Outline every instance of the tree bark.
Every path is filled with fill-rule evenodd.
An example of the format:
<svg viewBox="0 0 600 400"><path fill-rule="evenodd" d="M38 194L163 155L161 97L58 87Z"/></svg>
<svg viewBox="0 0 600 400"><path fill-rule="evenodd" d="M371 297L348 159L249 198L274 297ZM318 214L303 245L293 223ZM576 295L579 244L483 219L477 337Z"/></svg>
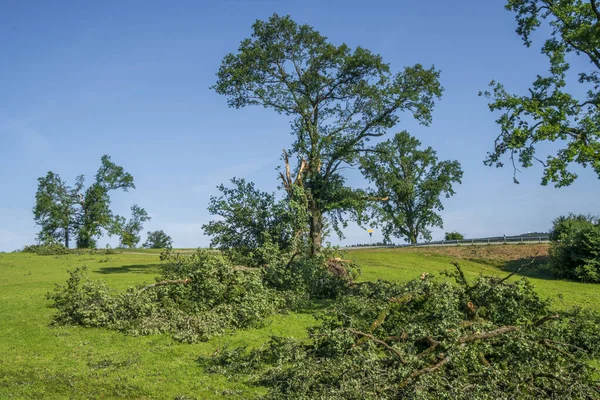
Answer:
<svg viewBox="0 0 600 400"><path fill-rule="evenodd" d="M310 235L311 255L315 255L321 250L322 244L323 215L319 209L315 207L311 207L309 211L310 213Z"/></svg>

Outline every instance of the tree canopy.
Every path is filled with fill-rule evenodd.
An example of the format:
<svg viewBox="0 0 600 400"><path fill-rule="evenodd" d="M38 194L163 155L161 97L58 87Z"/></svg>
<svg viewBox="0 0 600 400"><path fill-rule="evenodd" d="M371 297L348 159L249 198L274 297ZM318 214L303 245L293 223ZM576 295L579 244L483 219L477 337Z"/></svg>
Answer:
<svg viewBox="0 0 600 400"><path fill-rule="evenodd" d="M431 232L428 227L443 227L442 217L436 212L444 209L440 196L451 197L455 192L453 186L461 183L463 173L459 161L438 161L436 153L431 147L420 150L421 142L405 131L397 134L391 139L376 145L373 150L361 158L361 170L366 178L374 185L374 195L390 197L387 201L376 202L373 207L376 219L383 227L383 234L387 241L391 236L404 237L407 242L416 243L419 237L431 241Z"/></svg>
<svg viewBox="0 0 600 400"><path fill-rule="evenodd" d="M147 237L147 241L143 245L143 247L150 248L172 248L172 238L168 235L162 230L148 232Z"/></svg>
<svg viewBox="0 0 600 400"><path fill-rule="evenodd" d="M251 37L243 40L237 52L225 55L218 73L218 80L214 87L216 92L226 96L231 107L239 108L254 105L272 109L291 118L291 133L296 137L288 154L298 157L295 172L300 178L309 213L308 221L311 249L313 254L320 249L327 216L332 226L342 221L343 213L358 206L364 199L361 193L347 187L340 169L345 165L356 163L359 155L368 149L368 140L382 136L400 121L400 114L405 110L422 124L429 124L434 101L442 95L438 71L434 68L425 68L419 64L408 66L398 73L392 73L390 67L380 56L360 47L353 49L344 44L335 45L310 26L297 24L288 16L282 17L275 14L266 21L255 21Z"/></svg>
<svg viewBox="0 0 600 400"><path fill-rule="evenodd" d="M506 9L515 13L517 24L516 31L527 47L531 46L534 32L539 28L551 31L540 51L549 58L550 68L544 76L539 74L525 95L510 94L502 84L494 81L490 84L491 90L482 93L490 99L489 109L503 113L497 121L502 131L495 141L493 152L489 153L485 163L499 167L503 166L502 158L507 153L515 171L515 183L518 166L531 167L536 160L544 167L542 184L554 183L557 187L570 185L577 177L570 167L573 163L591 167L600 176L600 13L597 1L569 0L560 1L550 0L509 0ZM545 160L537 156L536 152L541 142L559 142L561 147L554 155L548 155ZM576 73L578 78L569 75L569 71Z"/></svg>
<svg viewBox="0 0 600 400"><path fill-rule="evenodd" d="M61 240L67 248L74 234L78 248L90 248L95 247L95 240L105 231L111 234L121 234L124 218L114 215L110 207L110 192L121 189L125 191L135 187L132 176L121 167L111 161L109 156L105 155L101 159L101 165L95 177L95 181L84 191L85 179L83 175L78 176L74 186L70 186L57 174L51 171L44 177L38 178L38 189L36 193L36 201L33 211L36 224L40 226L41 230L38 235L39 239L44 242ZM145 210L134 205L137 220L149 218ZM135 222L130 228L136 228ZM133 237L125 240L130 241Z"/></svg>

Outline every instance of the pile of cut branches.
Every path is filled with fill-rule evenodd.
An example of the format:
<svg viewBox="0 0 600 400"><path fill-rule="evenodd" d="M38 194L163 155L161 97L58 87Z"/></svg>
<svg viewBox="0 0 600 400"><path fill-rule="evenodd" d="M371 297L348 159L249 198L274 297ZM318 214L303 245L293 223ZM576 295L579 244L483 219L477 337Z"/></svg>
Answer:
<svg viewBox="0 0 600 400"><path fill-rule="evenodd" d="M89 327L105 327L136 335L143 335L166 332L172 334L175 339L185 342L203 341L228 330L262 325L267 316L286 306L289 294L266 287L259 271L234 267L221 256L207 251L199 251L189 257L168 252L161 256L163 260L161 275L154 284L129 288L126 292L118 292L111 289L103 282L89 279L85 266L70 272L70 277L65 285L59 285L47 296L58 310L54 317L54 325L79 325Z"/></svg>
<svg viewBox="0 0 600 400"><path fill-rule="evenodd" d="M310 399L500 399L527 398L600 399L598 373L589 362L600 354L600 315L579 309L561 313L552 312L548 301L539 298L525 278L514 282L499 278L481 277L469 284L456 263L457 271L447 272L457 283L439 279L427 274L405 284L397 284L383 281L355 285L349 295L345 296L323 317L320 325L309 329L310 342L301 342L290 339L274 338L261 349L250 351L244 348L224 349L211 357L200 360L207 370L239 377L270 388L269 398Z"/></svg>

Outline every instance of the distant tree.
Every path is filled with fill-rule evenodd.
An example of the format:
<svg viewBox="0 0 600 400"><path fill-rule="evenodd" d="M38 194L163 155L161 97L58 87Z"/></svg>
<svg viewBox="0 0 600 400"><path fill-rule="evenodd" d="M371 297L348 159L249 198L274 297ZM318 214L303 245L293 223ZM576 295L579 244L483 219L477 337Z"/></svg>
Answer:
<svg viewBox="0 0 600 400"><path fill-rule="evenodd" d="M533 165L534 161L541 163L544 169L542 186L552 182L558 187L570 185L578 176L569 170L569 165L573 163L592 167L600 178L600 6L597 0L509 0L505 8L516 13L517 32L528 48L531 44L533 31L541 27L543 32L550 31L550 35L543 44L541 52L548 57L550 65L549 73L538 76L525 95L509 94L502 84L491 81L491 91L481 93L493 101L489 105L490 110L503 112L497 121L502 131L495 141L494 150L485 161L486 165L504 166L501 157L507 152L515 172L514 179L516 183L517 163L526 168ZM560 142L560 147L555 155L550 155L544 160L536 156L536 151L542 142ZM573 65L578 77L578 85L567 75ZM566 59L571 56L572 64Z"/></svg>
<svg viewBox="0 0 600 400"><path fill-rule="evenodd" d="M36 202L33 210L35 223L41 227L38 236L43 242L60 240L67 248L72 237L76 237L77 248L90 248L95 247L96 240L104 230L110 234L115 233L114 229L120 217L113 214L110 208L110 191L121 189L127 192L129 188L134 188L133 177L111 161L109 156L104 155L101 160L101 166L96 175L95 182L84 191L84 176L80 175L76 179L75 186L71 187L57 174L50 172L44 177L38 179L38 189L36 193Z"/></svg>
<svg viewBox="0 0 600 400"><path fill-rule="evenodd" d="M133 205L131 208L132 215L129 221L126 221L124 217L118 216L115 220L116 226L112 229L119 234L120 240L120 245L132 248L137 246L141 239L140 233L143 229L143 223L151 219L151 218L145 210L137 205Z"/></svg>
<svg viewBox="0 0 600 400"><path fill-rule="evenodd" d="M360 191L347 187L340 171L344 165L353 165L367 148L369 139L383 135L400 121L400 112L408 111L419 123L429 124L434 101L441 96L442 90L438 80L439 72L433 68L425 69L419 64L405 68L402 72L392 74L389 65L383 62L381 57L361 47L352 50L345 44L337 46L329 43L325 37L308 25L299 25L288 16L282 17L275 14L266 21L255 21L252 36L241 42L237 53L225 55L218 73L218 80L214 87L217 93L227 96L229 106L237 108L255 105L273 109L277 112L291 117L292 132L296 138L289 153L299 159L294 174L300 177L309 214L307 224L309 228L310 252L314 255L321 248L325 226L337 227L339 223L344 224L344 212L362 207L366 200Z"/></svg>
<svg viewBox="0 0 600 400"><path fill-rule="evenodd" d="M211 236L211 246L217 247L226 253L237 262L241 262L251 265L261 265L264 261L256 251L268 244L273 245L280 252L292 251L296 234L299 230L298 226L305 222L305 216L300 208L293 208L294 202L283 199L278 201L275 195L257 190L253 182L248 182L244 179L232 178L233 188L228 188L223 185L217 186L222 195L216 197L212 195L208 208L209 212L220 218L202 226L206 235Z"/></svg>
<svg viewBox="0 0 600 400"><path fill-rule="evenodd" d="M170 236L166 234L163 230L158 230L156 231L152 231L148 233L147 241L143 245L143 247L148 248L172 248L172 240Z"/></svg>
<svg viewBox="0 0 600 400"><path fill-rule="evenodd" d="M80 199L79 194L83 186L83 176L77 177L75 187L68 186L65 180L61 179L59 175L49 171L46 176L38 178L38 188L36 194L36 202L33 210L35 223L40 226L41 230L38 234L39 240L45 243L60 241L68 248L71 237L77 233L78 229L78 208Z"/></svg>
<svg viewBox="0 0 600 400"><path fill-rule="evenodd" d="M446 232L445 235L444 240L464 240L464 235L456 231L452 231L454 232Z"/></svg>
<svg viewBox="0 0 600 400"><path fill-rule="evenodd" d="M85 192L82 203L77 241L77 248L91 248L95 247L97 237L101 235L103 229L108 231L110 235L116 232L110 229L115 226L114 221L116 217L110 209L110 199L109 192L121 189L126 192L131 188L135 189L132 175L124 171L123 167L116 165L111 161L109 156L105 155L101 159L101 165L95 177L95 181Z"/></svg>
<svg viewBox="0 0 600 400"><path fill-rule="evenodd" d="M444 209L440 199L442 195L448 198L455 194L453 186L461 183L463 173L459 161L438 161L435 151L430 147L419 151L420 142L405 131L395 135L392 139L379 144L370 152L361 158L361 172L374 185L373 194L377 196L387 196L390 200L377 203L373 208L376 220L381 224L384 237L388 240L392 237L404 237L407 242L416 243L419 236L430 241L431 235L430 227L443 227L442 217L436 212Z"/></svg>

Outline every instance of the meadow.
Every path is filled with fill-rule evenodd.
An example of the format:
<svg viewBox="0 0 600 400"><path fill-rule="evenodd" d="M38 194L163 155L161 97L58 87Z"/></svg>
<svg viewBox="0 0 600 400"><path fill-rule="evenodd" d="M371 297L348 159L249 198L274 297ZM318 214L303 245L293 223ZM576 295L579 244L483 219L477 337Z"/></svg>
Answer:
<svg viewBox="0 0 600 400"><path fill-rule="evenodd" d="M86 264L94 279L104 279L114 290L123 290L132 285L152 282L158 273L159 257L155 252L133 252L128 254L44 256L21 253L0 254L0 399L54 398L93 399L129 398L140 399L168 399L245 398L259 397L265 390L214 374L206 374L198 362L199 357L210 355L226 346L259 346L274 335L290 337L308 337L305 328L315 323L313 315L327 304L316 304L313 310L273 316L263 328L240 331L197 344L181 344L166 335L132 337L114 331L76 327L51 327L50 322L54 312L45 296L55 285L64 283L68 277L67 270ZM383 279L404 281L415 278L426 272L435 275L444 270L455 268L449 263L458 260L468 279L483 274L503 277L518 265L528 253L539 255L543 249L528 246L512 246L495 253L491 254L488 249L442 249L428 250L365 249L344 252L344 257L358 262L363 270L359 281ZM600 310L600 286L552 279L530 264L520 272L530 278L541 296L552 297L555 309L579 306ZM519 273L510 279L518 279Z"/></svg>

